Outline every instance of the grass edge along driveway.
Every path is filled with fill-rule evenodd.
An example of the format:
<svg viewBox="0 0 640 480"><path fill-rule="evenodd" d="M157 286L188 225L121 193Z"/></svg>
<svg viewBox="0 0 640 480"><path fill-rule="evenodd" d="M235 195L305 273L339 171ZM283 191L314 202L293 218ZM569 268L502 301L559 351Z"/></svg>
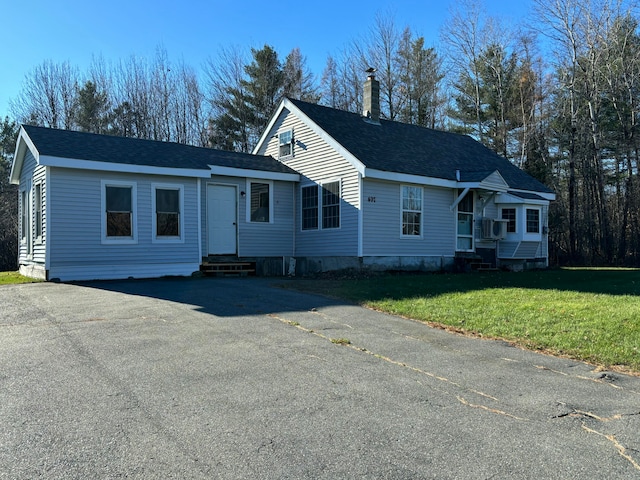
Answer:
<svg viewBox="0 0 640 480"><path fill-rule="evenodd" d="M429 323L433 326L480 337L503 339L525 348L592 363L602 368L640 374L640 269L592 268L563 268L518 273L508 272L486 272L470 274L456 274L382 275L365 278L299 279L289 287L348 300L369 308Z"/></svg>

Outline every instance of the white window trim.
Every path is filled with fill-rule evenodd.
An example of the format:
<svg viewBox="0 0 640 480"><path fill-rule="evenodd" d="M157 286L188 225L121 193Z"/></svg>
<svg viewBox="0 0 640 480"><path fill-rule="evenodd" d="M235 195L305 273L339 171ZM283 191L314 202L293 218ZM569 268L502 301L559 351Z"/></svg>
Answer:
<svg viewBox="0 0 640 480"><path fill-rule="evenodd" d="M508 209L513 209L515 212L515 232L506 232L507 236L518 235L520 231L520 226L518 222L518 221L521 216L519 213L519 210L517 206L509 205L511 206L506 206L500 207L499 212L499 219L503 219L502 214L503 210ZM505 232L506 230L506 225L505 227Z"/></svg>
<svg viewBox="0 0 640 480"><path fill-rule="evenodd" d="M32 180L25 181L24 188L19 190L20 214L20 245L25 247L25 253L29 258L32 253L33 219L32 190L33 184ZM24 230L24 236L21 234Z"/></svg>
<svg viewBox="0 0 640 480"><path fill-rule="evenodd" d="M278 133L278 159L286 159L294 157L294 133L293 128L288 128ZM290 132L291 138L288 143L290 146L290 153L286 155L280 155L280 148L283 144L281 142L280 138L282 134Z"/></svg>
<svg viewBox="0 0 640 480"><path fill-rule="evenodd" d="M334 178L332 179L324 180L317 182L300 185L300 198L299 202L300 210L300 226L299 228L300 232L315 232L323 230L328 231L338 231L342 229L343 220L342 211L342 178ZM339 226L337 227L323 228L323 191L322 186L331 183L338 183L338 188L339 192L338 197L338 209ZM317 189L318 199L317 213L318 215L318 225L316 228L304 229L302 227L303 223L302 218L302 188L314 187Z"/></svg>
<svg viewBox="0 0 640 480"><path fill-rule="evenodd" d="M342 178L333 178L335 179L325 180L318 182L318 214L319 212L318 220L318 224L319 230L335 231L341 230L342 226ZM329 183L338 183L338 212L339 226L335 227L323 228L323 193L322 186Z"/></svg>
<svg viewBox="0 0 640 480"><path fill-rule="evenodd" d="M271 180L253 179L247 178L246 183L246 223L254 225L268 225L274 223L274 182ZM260 183L269 185L269 222L259 222L251 220L251 197L252 193L251 188L251 183Z"/></svg>
<svg viewBox="0 0 640 480"><path fill-rule="evenodd" d="M424 188L418 185L404 184L400 184L400 203L399 201L400 212L399 219L400 217L400 239L414 239L419 240L424 238ZM415 188L419 189L421 194L420 199L421 203L420 216L420 235L412 235L404 234L403 229L403 214L405 211L403 207L403 193L404 187ZM405 210L408 212L417 212L419 211L413 210Z"/></svg>
<svg viewBox="0 0 640 480"><path fill-rule="evenodd" d="M101 243L107 245L115 245L136 244L138 243L137 198L137 182L114 180L101 180ZM127 187L131 187L132 203L132 237L107 237L106 232L106 186Z"/></svg>
<svg viewBox="0 0 640 480"><path fill-rule="evenodd" d="M152 207L152 243L185 243L184 226L184 219L185 215L184 210L184 185L180 184L160 183L151 183ZM179 236L157 236L157 229L156 196L156 189L167 190L179 190Z"/></svg>
<svg viewBox="0 0 640 480"><path fill-rule="evenodd" d="M476 214L475 210L476 208L476 193L471 190L465 195L471 194L473 199L473 212L461 212L467 215L471 215L471 235L460 235L458 230L459 222L458 217L460 212L459 207L460 202L456 205L454 221L455 221L455 252L475 252L476 240L475 230ZM458 249L458 238L471 238L471 247L468 249Z"/></svg>
<svg viewBox="0 0 640 480"><path fill-rule="evenodd" d="M542 237L542 224L543 226L542 208L538 206L530 205L524 205L522 213L522 223L523 241L540 241ZM527 210L538 210L538 232L534 233L527 232Z"/></svg>
<svg viewBox="0 0 640 480"><path fill-rule="evenodd" d="M39 181L34 184L33 193L33 224L35 239L34 237L34 242L39 245L43 244L44 240L44 227L43 215L44 211L43 206L44 195L43 188L44 183L41 181ZM37 233L37 226L38 220L37 215L38 209L36 208L38 200L40 200L40 235L36 235ZM39 187L40 191L40 199L37 198L36 192Z"/></svg>
<svg viewBox="0 0 640 480"><path fill-rule="evenodd" d="M319 186L317 183L309 183L301 185L300 186L300 232L311 232L321 230L321 223L322 223L320 207L321 203L321 194ZM318 204L316 208L317 218L317 226L314 228L303 228L303 216L302 199L303 201L302 191L306 188L316 188L317 200Z"/></svg>

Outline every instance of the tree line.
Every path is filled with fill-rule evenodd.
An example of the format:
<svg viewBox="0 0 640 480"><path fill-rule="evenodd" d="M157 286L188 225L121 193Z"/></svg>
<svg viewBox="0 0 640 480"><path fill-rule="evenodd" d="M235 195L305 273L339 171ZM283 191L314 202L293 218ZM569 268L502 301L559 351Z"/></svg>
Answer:
<svg viewBox="0 0 640 480"><path fill-rule="evenodd" d="M640 103L640 37L636 0L532 0L532 15L525 25L509 25L485 12L475 0L461 0L442 27L440 46L427 46L424 38L407 27L399 28L392 15L379 14L367 32L327 59L323 72L318 76L309 69L303 53L296 47L283 58L269 44L261 48L224 47L198 71L182 62L171 62L166 51L160 47L152 60L134 57L111 64L98 57L83 74L67 62L43 62L27 75L22 91L10 104L15 122L5 119L5 127L16 122L182 143L250 152L283 95L353 112L362 112L362 89L365 69L375 66L380 84L381 116L386 119L469 134L554 189L558 197L552 204L549 224L552 259L561 264L640 265L640 203L638 169L638 123Z"/></svg>

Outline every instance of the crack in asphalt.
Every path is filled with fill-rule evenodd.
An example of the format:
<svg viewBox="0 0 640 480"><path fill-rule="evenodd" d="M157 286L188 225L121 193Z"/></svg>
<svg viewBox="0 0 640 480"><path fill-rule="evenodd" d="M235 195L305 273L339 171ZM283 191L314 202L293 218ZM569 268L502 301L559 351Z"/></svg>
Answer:
<svg viewBox="0 0 640 480"><path fill-rule="evenodd" d="M497 402L500 399L481 391L466 387L447 378L391 358L371 351L363 347L344 342L340 342L340 346L347 347L359 352L367 354L384 361L410 370L455 387L460 389ZM336 343L333 339L312 329L307 328L297 323L275 314L267 314L268 317L275 319L287 325L292 326L306 333L311 334L328 341ZM527 419L496 409L482 405L472 404L459 395L455 396L460 403L468 407L480 409L493 413L509 417L518 420L527 421ZM443 391L449 395L454 395L451 392ZM316 314L316 311L311 312Z"/></svg>
<svg viewBox="0 0 640 480"><path fill-rule="evenodd" d="M517 420L528 421L528 419L516 416L503 411L497 409L493 409L483 405L472 404L462 397L457 396L458 401L464 405L474 408L485 410L493 413L506 416Z"/></svg>
<svg viewBox="0 0 640 480"><path fill-rule="evenodd" d="M563 372L546 367L547 366L534 365L534 367L538 369L547 371L561 375L565 376L569 376L573 378L576 378L593 382L606 385L616 389L624 390L624 388L618 385L613 384L610 382L605 381L600 378L592 378L580 375L571 375L565 372ZM636 391L632 393L637 393Z"/></svg>
<svg viewBox="0 0 640 480"><path fill-rule="evenodd" d="M636 470L640 470L640 464L632 457L627 452L627 448L619 442L613 434L606 434L598 431L589 427L582 423L582 428L587 432L596 434L605 438L611 442L618 451L620 455L630 463Z"/></svg>
<svg viewBox="0 0 640 480"><path fill-rule="evenodd" d="M492 400L499 401L497 398L480 391L468 388L437 374L418 368L371 351L363 347L340 341L340 346L345 346L359 352L368 354L386 362L405 368L428 377ZM621 444L613 434L603 433L589 427L583 422L581 428L589 433L596 434L605 438L612 443L620 455L633 466L636 470L640 470L640 464L628 452L628 448ZM602 417L590 412L573 408L568 412L551 418L575 417L589 418L603 423L619 420L624 417L629 416L640 415L640 411L631 413L616 414L610 417ZM529 421L531 420L501 410L484 405L471 403L460 395L455 395L456 399L463 405L471 408L478 409L520 421ZM591 378L580 375L572 375L543 366L533 364L535 368L566 376L609 386L616 389L628 391L632 393L638 393L613 384L600 378ZM274 314L267 314L272 318L328 341L333 341L330 337ZM311 313L317 314L329 321L352 328L351 326L333 321L327 316L314 309ZM440 390L449 395L454 395L450 391Z"/></svg>

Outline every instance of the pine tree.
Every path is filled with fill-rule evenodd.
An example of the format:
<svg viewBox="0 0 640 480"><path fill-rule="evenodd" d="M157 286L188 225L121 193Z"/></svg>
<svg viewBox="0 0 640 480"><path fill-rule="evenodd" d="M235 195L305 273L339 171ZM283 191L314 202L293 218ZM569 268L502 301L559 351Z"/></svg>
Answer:
<svg viewBox="0 0 640 480"><path fill-rule="evenodd" d="M91 81L87 81L82 88L78 90L75 114L75 121L78 127L81 131L97 133L107 133L109 125L109 103L107 93L102 91L98 91L96 84Z"/></svg>

